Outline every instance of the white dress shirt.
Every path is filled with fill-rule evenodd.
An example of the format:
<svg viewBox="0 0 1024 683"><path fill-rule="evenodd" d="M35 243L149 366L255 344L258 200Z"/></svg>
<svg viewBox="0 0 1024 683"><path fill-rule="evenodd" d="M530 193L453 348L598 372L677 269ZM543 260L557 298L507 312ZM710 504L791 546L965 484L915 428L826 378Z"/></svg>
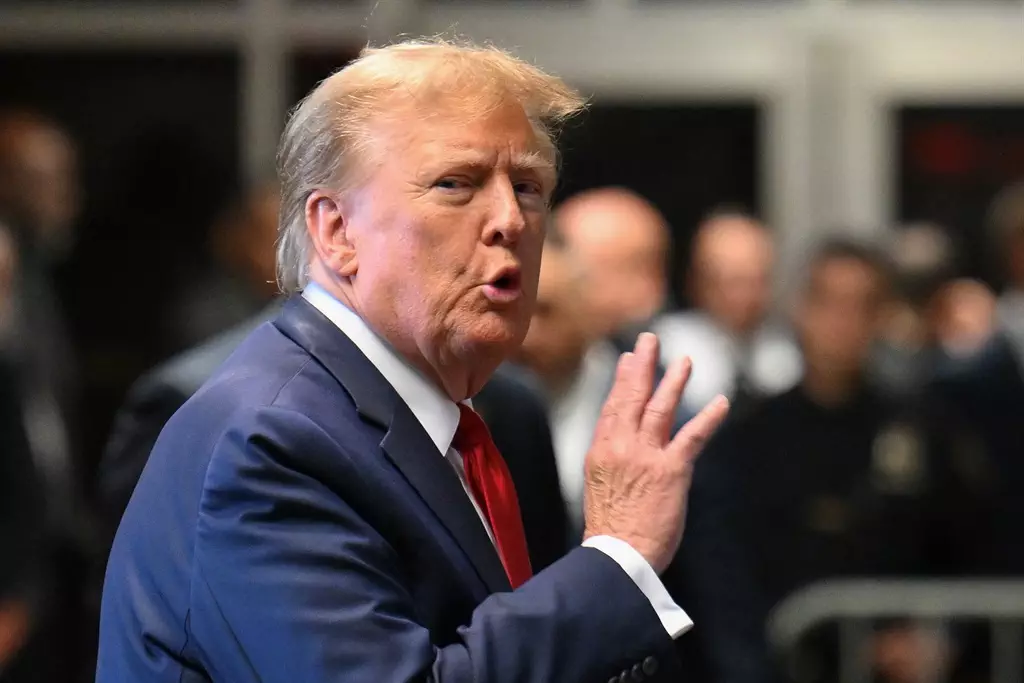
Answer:
<svg viewBox="0 0 1024 683"><path fill-rule="evenodd" d="M336 325L360 350L395 390L422 426L442 457L454 468L488 535L495 541L487 519L471 492L465 477L461 455L450 446L458 426L460 414L458 406L445 394L405 361L356 314L315 283L310 283L303 292L303 297ZM594 536L582 544L603 552L621 566L649 600L670 637L675 638L692 628L693 623L686 613L673 601L660 579L646 560L626 542L610 536Z"/></svg>
<svg viewBox="0 0 1024 683"><path fill-rule="evenodd" d="M1001 296L997 305L997 322L1000 329L1009 341L1020 365L1024 368L1024 290L1018 289L1010 289Z"/></svg>
<svg viewBox="0 0 1024 683"><path fill-rule="evenodd" d="M731 399L735 395L737 379L742 370L755 390L766 395L775 395L789 389L799 381L803 372L802 353L787 331L770 324L763 325L754 334L748 345L741 345L735 337L719 326L705 313L697 310L664 315L653 321L651 331L657 335L661 344L661 363L666 366L681 357L690 356L692 363L692 373L687 383L682 402L691 413L697 413L720 393Z"/></svg>
<svg viewBox="0 0 1024 683"><path fill-rule="evenodd" d="M584 354L577 373L570 386L559 395L552 398L549 413L554 450L561 489L575 530L583 530L584 463L606 398L613 384L619 355L614 346L606 341L594 343Z"/></svg>

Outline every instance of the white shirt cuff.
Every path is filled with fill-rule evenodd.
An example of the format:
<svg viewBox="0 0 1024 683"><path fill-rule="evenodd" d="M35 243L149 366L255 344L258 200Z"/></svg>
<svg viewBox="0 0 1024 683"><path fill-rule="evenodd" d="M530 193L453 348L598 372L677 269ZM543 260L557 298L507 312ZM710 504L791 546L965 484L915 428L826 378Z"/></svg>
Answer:
<svg viewBox="0 0 1024 683"><path fill-rule="evenodd" d="M657 574L641 554L626 542L611 536L604 535L591 537L583 542L582 546L596 549L604 553L620 565L650 602L663 626L671 638L675 639L693 628L693 622L683 609L675 603Z"/></svg>

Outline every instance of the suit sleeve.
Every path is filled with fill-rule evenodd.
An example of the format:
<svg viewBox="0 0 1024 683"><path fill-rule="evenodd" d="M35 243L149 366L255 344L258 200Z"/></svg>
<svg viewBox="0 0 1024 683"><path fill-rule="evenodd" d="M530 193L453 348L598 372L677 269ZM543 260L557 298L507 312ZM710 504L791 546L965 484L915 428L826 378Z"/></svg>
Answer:
<svg viewBox="0 0 1024 683"><path fill-rule="evenodd" d="M218 655L206 663L214 680L257 678L268 683L364 681L379 683L511 683L515 681L556 681L560 683L603 683L610 680L675 681L679 670L671 641L646 598L615 562L597 550L579 547L513 592L492 595L480 603L453 640L440 645L417 617L417 603L410 594L401 557L350 501L361 497L326 488L319 479L295 467L289 453L319 453L352 462L334 441L303 416L264 408L249 426L228 433L217 448L207 478L198 527L189 640L199 652L211 647ZM360 487L359 470L353 466L345 486Z"/></svg>

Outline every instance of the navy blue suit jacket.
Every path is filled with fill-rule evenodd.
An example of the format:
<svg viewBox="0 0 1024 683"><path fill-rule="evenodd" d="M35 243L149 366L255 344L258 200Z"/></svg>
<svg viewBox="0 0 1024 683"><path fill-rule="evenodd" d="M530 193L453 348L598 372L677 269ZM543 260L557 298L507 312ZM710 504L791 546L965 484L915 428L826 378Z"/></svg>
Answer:
<svg viewBox="0 0 1024 683"><path fill-rule="evenodd" d="M97 682L301 682L348 681L383 683L403 681L604 683L612 678L674 682L680 670L671 641L646 597L612 559L594 549L577 548L512 593L499 559L457 477L433 445L412 413L369 361L333 324L301 298L294 298L275 320L258 328L170 421L158 440L126 510L112 548L103 594Z"/></svg>

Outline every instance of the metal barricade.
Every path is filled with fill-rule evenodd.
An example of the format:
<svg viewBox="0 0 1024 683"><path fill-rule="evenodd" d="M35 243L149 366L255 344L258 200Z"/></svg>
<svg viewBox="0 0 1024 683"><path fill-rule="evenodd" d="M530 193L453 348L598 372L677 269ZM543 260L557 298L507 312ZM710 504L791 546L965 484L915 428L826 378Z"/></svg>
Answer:
<svg viewBox="0 0 1024 683"><path fill-rule="evenodd" d="M772 611L768 621L768 641L780 654L791 651L803 635L813 628L829 621L839 625L839 683L869 683L871 675L870 663L860 656L871 634L873 619L904 618L932 626L941 626L953 620L964 619L987 621L991 629L991 683L1024 683L1024 580L834 580L816 583L789 596Z"/></svg>

